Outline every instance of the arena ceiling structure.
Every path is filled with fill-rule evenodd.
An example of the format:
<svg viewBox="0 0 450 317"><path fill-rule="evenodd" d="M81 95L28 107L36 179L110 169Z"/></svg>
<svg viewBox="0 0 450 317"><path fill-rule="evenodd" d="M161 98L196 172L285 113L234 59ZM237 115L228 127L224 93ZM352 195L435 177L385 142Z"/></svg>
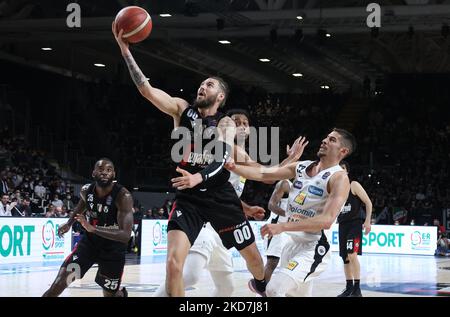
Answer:
<svg viewBox="0 0 450 317"><path fill-rule="evenodd" d="M381 28L369 28L366 22L368 15L367 6L370 1L348 0L166 0L159 1L127 0L32 1L28 0L2 0L0 4L0 59L11 61L86 80L110 79L117 75L117 65L120 61L119 51L111 33L111 23L119 9L129 5L137 5L147 9L153 19L153 31L148 39L132 48L142 69L163 72L180 68L200 75L219 74L241 85L261 87L271 92L300 92L317 90L326 85L338 92L362 86L365 76L373 81L387 73L450 73L449 27L450 23L450 0L380 0L381 16ZM81 8L81 28L69 28L66 24L67 4L77 2ZM93 63L103 63L106 67L93 67ZM222 44L218 42L227 40L230 44ZM260 62L263 57L271 61ZM41 50L48 46L52 51ZM170 13L170 17L160 15Z"/></svg>

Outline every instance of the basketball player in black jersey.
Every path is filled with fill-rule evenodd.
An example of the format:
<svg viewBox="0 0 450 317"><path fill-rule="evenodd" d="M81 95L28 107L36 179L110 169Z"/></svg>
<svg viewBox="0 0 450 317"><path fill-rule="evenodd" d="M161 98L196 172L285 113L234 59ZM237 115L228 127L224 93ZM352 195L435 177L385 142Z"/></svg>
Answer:
<svg viewBox="0 0 450 317"><path fill-rule="evenodd" d="M201 83L193 107L184 99L173 97L159 89L152 87L136 63L129 49L129 44L122 39L123 30L116 30L113 23L112 30L134 82L141 94L159 109L173 118L175 127L183 127L189 130L191 135L195 135L194 126L200 124L205 129L212 127L217 127L220 134L219 139L214 139L215 145L213 152L201 151L196 152L195 143L191 143L190 151L185 151L182 159L178 164L177 170L182 176L172 179L173 185L177 190L175 203L169 217L168 232L168 245L166 267L166 285L168 296L185 296L182 275L185 260L191 246L197 237L205 222L209 221L221 238L225 248L235 247L241 254L246 261L249 270L255 278L255 286L260 294L264 295L265 288L263 260L255 244L255 238L249 223L244 214L241 203L228 179L230 174L224 167L225 162L234 150L235 124L231 118L218 112L218 108L224 105L228 94L228 86L221 78L215 77L208 78ZM202 147L210 141L201 138ZM223 156L217 158L220 149Z"/></svg>
<svg viewBox="0 0 450 317"><path fill-rule="evenodd" d="M346 279L346 287L342 293L337 297L362 297L360 286L360 264L357 256L362 254L362 228L366 236L371 230L371 224L372 204L370 199L363 187L356 181L351 181L349 195L347 200L337 219L339 226L339 241L340 255L344 262L344 268ZM341 161L340 165L348 174L350 170L349 165L346 161ZM364 217L361 214L361 206L363 202L365 204L366 214L364 222L363 221Z"/></svg>
<svg viewBox="0 0 450 317"><path fill-rule="evenodd" d="M83 186L80 192L80 200L67 223L58 229L58 235L63 235L68 231L75 221L79 221L86 231L72 252L63 263L55 280L51 286L42 296L49 297L59 296L70 283L77 279L81 279L94 263L98 263L98 270L95 280L103 289L104 297L127 297L127 292L125 288L120 289L120 285L125 262L125 255L133 224L133 199L128 190L115 182L115 172L113 163L109 159L103 158L96 162L92 175L96 182ZM88 216L89 222L85 219L84 212Z"/></svg>

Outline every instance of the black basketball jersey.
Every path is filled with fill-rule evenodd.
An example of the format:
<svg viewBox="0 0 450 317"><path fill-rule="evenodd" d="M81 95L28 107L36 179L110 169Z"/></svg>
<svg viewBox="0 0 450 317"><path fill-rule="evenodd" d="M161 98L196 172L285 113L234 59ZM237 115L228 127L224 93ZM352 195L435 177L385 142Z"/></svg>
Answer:
<svg viewBox="0 0 450 317"><path fill-rule="evenodd" d="M355 220L362 219L361 210L361 208L362 202L358 196L352 194L351 190L350 190L348 198L337 219L338 223L348 222L351 221Z"/></svg>
<svg viewBox="0 0 450 317"><path fill-rule="evenodd" d="M123 187L120 184L114 183L112 190L109 195L102 198L98 197L95 191L95 183L90 184L84 186L88 186L86 193L86 200L87 210L86 214L89 218L89 222L94 225L107 227L114 226L118 226L117 219L117 215L116 198L118 194Z"/></svg>
<svg viewBox="0 0 450 317"><path fill-rule="evenodd" d="M194 174L202 170L214 161L214 148L210 152L205 146L214 139L213 128L217 127L218 123L225 115L225 114L218 112L214 115L202 118L196 107L189 106L183 112L180 119L180 126L189 129L191 136L191 144L190 151L183 153L183 158L178 164L178 166L192 174ZM203 182L191 189L183 190L184 193L200 190L204 190L208 188L217 187L227 183L230 176L229 170L222 168L219 172L205 182ZM224 141L219 143L224 154L227 150ZM201 150L201 152L196 152L195 142L201 142L201 147L197 145ZM201 127L197 126L201 123Z"/></svg>

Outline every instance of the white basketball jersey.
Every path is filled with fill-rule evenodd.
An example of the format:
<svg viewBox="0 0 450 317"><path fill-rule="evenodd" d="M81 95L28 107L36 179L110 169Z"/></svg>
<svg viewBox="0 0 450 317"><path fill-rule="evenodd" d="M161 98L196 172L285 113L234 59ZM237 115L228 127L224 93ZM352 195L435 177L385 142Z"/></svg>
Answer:
<svg viewBox="0 0 450 317"><path fill-rule="evenodd" d="M230 176L229 181L232 185L235 190L238 197L240 198L244 189L245 184L246 180L245 178L236 174L232 172L230 172Z"/></svg>
<svg viewBox="0 0 450 317"><path fill-rule="evenodd" d="M271 216L269 222L269 223L282 223L287 222L288 219L287 214L288 198L284 198L279 201L278 206L286 212L285 216L281 216L273 212L271 212ZM288 179L289 187L292 188L292 181L291 183ZM277 221L275 222L273 221L278 217Z"/></svg>
<svg viewBox="0 0 450 317"><path fill-rule="evenodd" d="M306 174L306 169L315 161L300 161L296 167L296 176L290 191L287 211L288 221L291 222L298 222L302 219L314 217L321 214L323 212L323 208L329 195L327 188L328 181L334 173L344 170L338 165L333 166L320 172L316 176L311 177ZM294 238L299 238L303 240L317 239L317 235L321 235L321 232L311 232L289 231L291 232L286 232ZM326 230L324 230L326 235L328 236Z"/></svg>

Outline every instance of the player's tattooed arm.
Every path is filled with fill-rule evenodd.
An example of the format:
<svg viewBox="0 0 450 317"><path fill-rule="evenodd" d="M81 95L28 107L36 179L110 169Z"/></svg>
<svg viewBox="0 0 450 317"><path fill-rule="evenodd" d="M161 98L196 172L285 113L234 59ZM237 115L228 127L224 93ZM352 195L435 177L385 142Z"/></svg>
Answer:
<svg viewBox="0 0 450 317"><path fill-rule="evenodd" d="M138 88L143 85L147 82L147 79L145 75L144 75L139 67L131 54L131 53L124 55L124 59L126 63L133 81Z"/></svg>
<svg viewBox="0 0 450 317"><path fill-rule="evenodd" d="M172 97L163 91L159 89L152 87L134 59L129 49L129 43L123 39L123 30L117 30L114 21L112 24L112 31L117 42L121 50L122 55L127 65L132 79L142 96L143 96L152 103L160 110L172 116L176 120L177 124L183 111L187 108L188 104L184 99Z"/></svg>
<svg viewBox="0 0 450 317"><path fill-rule="evenodd" d="M178 122L180 117L183 112L189 105L187 101L181 98L171 96L162 90L151 86L148 80L139 67L130 52L123 56L126 63L133 81L139 90L142 96L148 100L154 105L161 111L171 116Z"/></svg>
<svg viewBox="0 0 450 317"><path fill-rule="evenodd" d="M118 229L114 229L99 227L95 227L94 233L97 235L107 239L121 242L127 244L130 238L134 220L133 219L133 200L131 195L127 189L123 188L117 197L116 205L118 209L117 216Z"/></svg>

